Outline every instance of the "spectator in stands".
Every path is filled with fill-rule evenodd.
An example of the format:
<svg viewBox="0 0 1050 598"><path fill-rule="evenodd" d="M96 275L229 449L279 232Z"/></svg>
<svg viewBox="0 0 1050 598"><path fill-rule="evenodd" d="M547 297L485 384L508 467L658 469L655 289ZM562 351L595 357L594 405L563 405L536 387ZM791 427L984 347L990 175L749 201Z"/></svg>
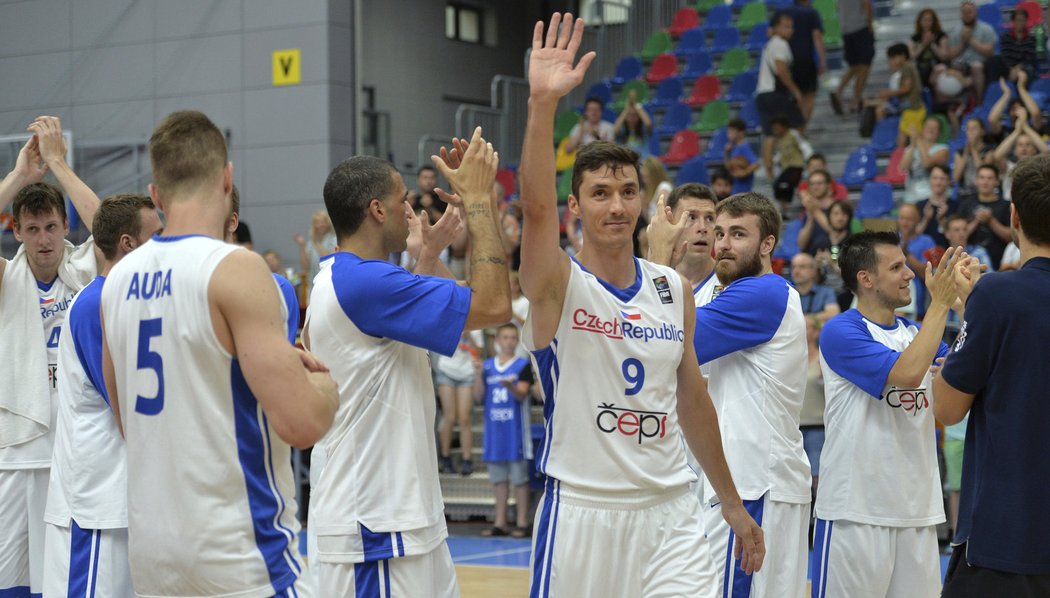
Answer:
<svg viewBox="0 0 1050 598"><path fill-rule="evenodd" d="M805 157L801 135L796 129L790 127L789 119L784 114L779 114L771 120L771 133L763 142L763 161L768 176L773 179L773 188L774 196L780 203L783 211L791 202L805 166ZM780 167L774 179L773 174L774 160Z"/></svg>
<svg viewBox="0 0 1050 598"><path fill-rule="evenodd" d="M631 90L624 108L613 125L616 143L627 146L643 157L649 156L649 143L653 130L651 117L643 106L636 101L636 91Z"/></svg>
<svg viewBox="0 0 1050 598"><path fill-rule="evenodd" d="M951 197L950 172L947 166L938 164L931 167L929 174L930 195L916 204L921 216L917 229L928 235L940 246L948 247L944 232L948 217L956 212L958 204L956 200Z"/></svg>
<svg viewBox="0 0 1050 598"><path fill-rule="evenodd" d="M907 203L917 203L920 199L928 197L930 193L928 174L931 167L937 164L947 165L950 155L950 150L946 144L938 142L941 131L941 122L936 118L931 116L926 119L920 132L916 126L909 131L909 142L901 159L900 169L908 173L904 198Z"/></svg>
<svg viewBox="0 0 1050 598"><path fill-rule="evenodd" d="M423 165L417 172L417 188L409 192L407 199L416 211L423 209L427 210L432 222L438 221L434 216L440 217L444 212L446 204L435 192L438 180L436 171L433 166Z"/></svg>
<svg viewBox="0 0 1050 598"><path fill-rule="evenodd" d="M1050 152L1050 148L1043 139L1023 116L1019 115L1015 120L1013 129L995 150L991 159L1004 173L1003 195L1006 200L1011 200L1012 175L1014 167L1022 159L1044 153Z"/></svg>
<svg viewBox="0 0 1050 598"><path fill-rule="evenodd" d="M1027 90L1027 75L1026 71L1020 71L1017 86L1017 97L1013 96L1012 91L1004 79L1000 78L999 82L1002 95L993 105L988 115L989 132L997 141L1005 138L1015 127L1018 119L1029 124L1036 131L1041 131L1043 124L1041 110L1037 103ZM1004 124L1002 116L1005 109L1009 117Z"/></svg>
<svg viewBox="0 0 1050 598"><path fill-rule="evenodd" d="M473 432L472 428L473 414L473 393L476 374L475 362L480 362L479 347L483 345L483 338L478 338L482 331L464 331L456 350L450 358L431 353L436 386L439 397L442 415L439 425L439 439L440 445L439 468L442 473L454 473L451 451L454 427L458 422L461 454L461 463L460 472L464 477L473 474Z"/></svg>
<svg viewBox="0 0 1050 598"><path fill-rule="evenodd" d="M280 255L276 250L268 250L262 254L265 261L268 267L272 273L284 275L285 273Z"/></svg>
<svg viewBox="0 0 1050 598"><path fill-rule="evenodd" d="M971 193L975 191L977 167L993 159L992 146L987 143L986 134L983 122L980 118L970 118L965 124L966 143L954 157L952 179L953 183L958 183L959 193Z"/></svg>
<svg viewBox="0 0 1050 598"><path fill-rule="evenodd" d="M302 234L296 233L293 238L299 248L299 257L300 267L306 276L307 282L311 284L320 269L320 259L336 251L338 243L330 220L326 210L319 210L313 213L311 220L311 228L309 232L309 238L304 238Z"/></svg>
<svg viewBox="0 0 1050 598"><path fill-rule="evenodd" d="M801 92L799 105L804 121L808 122L812 114L816 92L819 82L819 75L825 74L827 65L823 35L823 24L819 13L810 6L809 0L795 0L794 5L784 10L793 20L793 33L788 41L794 59L791 65L791 75Z"/></svg>
<svg viewBox="0 0 1050 598"><path fill-rule="evenodd" d="M960 197L959 213L968 219L968 244L983 246L987 251L993 265L997 270L1006 246L1011 240L1010 227L1010 203L999 196L999 169L992 164L986 164L979 167L977 178L976 193Z"/></svg>
<svg viewBox="0 0 1050 598"><path fill-rule="evenodd" d="M800 193L808 188L808 179L810 174L818 170L830 171L828 170L826 158L823 153L815 152L806 159L806 166L802 181L799 183L798 192ZM831 182L831 188L832 198L837 201L848 200L848 188L841 183L832 179Z"/></svg>
<svg viewBox="0 0 1050 598"><path fill-rule="evenodd" d="M719 201L727 197L732 194L732 190L733 182L732 177L724 167L718 167L711 176L711 188Z"/></svg>
<svg viewBox="0 0 1050 598"><path fill-rule="evenodd" d="M1035 39L1028 30L1028 15L1024 8L1015 8L1011 13L1011 29L1003 33L1000 38L1000 51L999 55L1008 70L1008 80L1018 81L1022 70L1028 81L1034 80L1036 73L1036 43Z"/></svg>
<svg viewBox="0 0 1050 598"><path fill-rule="evenodd" d="M922 86L934 86L934 70L939 66L943 68L949 56L949 48L948 37L942 29L937 13L933 9L925 8L918 13L915 24L915 32L910 39L909 52L919 73Z"/></svg>
<svg viewBox="0 0 1050 598"><path fill-rule="evenodd" d="M735 119L729 122L727 129L727 142L724 148L724 161L729 172L733 178L731 194L751 191L753 184L754 172L760 168L761 164L747 140L747 127L744 121L740 119Z"/></svg>
<svg viewBox="0 0 1050 598"><path fill-rule="evenodd" d="M566 152L571 154L581 146L596 140L609 141L615 141L615 129L612 123L602 120L604 105L601 99L596 97L590 97L586 101L582 120L570 132L566 146Z"/></svg>
<svg viewBox="0 0 1050 598"><path fill-rule="evenodd" d="M842 77L836 90L830 94L833 110L840 115L844 112L842 101L843 92L850 82L854 82L853 93L850 105L850 112L859 112L863 102L865 86L875 52L872 0L838 0L839 21L843 35L844 59L849 67Z"/></svg>
<svg viewBox="0 0 1050 598"><path fill-rule="evenodd" d="M762 52L759 65L759 72L756 90L756 104L761 117L763 134L772 135L772 119L782 114L791 127L799 128L804 127L806 121L800 109L803 100L802 92L794 80L790 70L793 60L793 55L787 40L791 38L793 30L793 20L789 14L777 11L773 18L771 29L773 33Z"/></svg>
<svg viewBox="0 0 1050 598"><path fill-rule="evenodd" d="M881 120L889 115L901 114L897 146L904 147L908 131L921 125L926 117L926 108L922 98L922 82L915 64L909 60L909 51L907 45L898 42L887 49L887 58L892 74L889 87L880 91L877 97L866 101L865 105L875 107L877 120Z"/></svg>
<svg viewBox="0 0 1050 598"><path fill-rule="evenodd" d="M950 246L957 247L963 247L965 252L970 256L975 258L990 271L996 270L992 263L991 259L984 247L970 243L968 238L970 234L969 222L966 216L959 214L954 214L947 219L945 227L945 236Z"/></svg>
<svg viewBox="0 0 1050 598"><path fill-rule="evenodd" d="M985 89L985 61L994 54L997 35L992 26L978 20L976 4L971 0L965 0L960 7L961 25L949 34L949 49L948 56L953 68L971 78L978 103L982 100Z"/></svg>
<svg viewBox="0 0 1050 598"><path fill-rule="evenodd" d="M794 285L799 294L803 313L814 316L818 321L822 323L839 314L840 310L834 290L817 282L819 274L816 259L808 253L800 252L791 259L791 278Z"/></svg>
<svg viewBox="0 0 1050 598"><path fill-rule="evenodd" d="M645 251L648 246L646 229L656 211L658 200L661 194L670 194L674 187L669 174L661 161L653 155L642 161L640 173L641 195L642 202L641 211L637 220L633 238L634 242L634 255L645 258Z"/></svg>
<svg viewBox="0 0 1050 598"><path fill-rule="evenodd" d="M937 246L933 238L923 232L919 227L921 216L920 212L914 204L902 204L898 210L898 233L900 238L901 248L905 256L907 265L915 272L916 276L911 282L915 290L915 306L916 314L921 317L925 312L926 290L924 281L926 264L930 259L928 251Z"/></svg>
<svg viewBox="0 0 1050 598"><path fill-rule="evenodd" d="M817 246L811 243L812 253L815 255L823 284L831 288L835 291L841 311L848 310L853 300L853 296L844 283L838 263L838 258L842 243L852 235L851 230L853 215L852 205L846 201L835 201L828 212L828 221L831 231L827 233L827 246Z"/></svg>
<svg viewBox="0 0 1050 598"><path fill-rule="evenodd" d="M806 389L803 399L799 422L803 438L804 449L810 462L812 479L811 491L814 501L818 488L820 456L825 438L824 414L825 408L824 386L820 364L819 333L824 322L814 315L806 315L808 354L808 363Z"/></svg>
<svg viewBox="0 0 1050 598"><path fill-rule="evenodd" d="M835 202L832 196L829 182L830 174L824 170L817 170L810 172L807 189L798 191L803 209L804 224L799 231L797 242L801 251L814 255L817 249L830 247L829 236L833 229L829 219L830 209Z"/></svg>

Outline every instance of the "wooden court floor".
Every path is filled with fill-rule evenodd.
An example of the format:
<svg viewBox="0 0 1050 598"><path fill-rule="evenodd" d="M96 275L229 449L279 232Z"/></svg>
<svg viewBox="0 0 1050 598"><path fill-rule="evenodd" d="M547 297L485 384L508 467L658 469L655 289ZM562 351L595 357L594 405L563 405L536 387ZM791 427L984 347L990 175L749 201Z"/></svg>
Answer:
<svg viewBox="0 0 1050 598"><path fill-rule="evenodd" d="M456 569L462 598L527 598L529 594L529 572L528 568L464 565L457 565Z"/></svg>

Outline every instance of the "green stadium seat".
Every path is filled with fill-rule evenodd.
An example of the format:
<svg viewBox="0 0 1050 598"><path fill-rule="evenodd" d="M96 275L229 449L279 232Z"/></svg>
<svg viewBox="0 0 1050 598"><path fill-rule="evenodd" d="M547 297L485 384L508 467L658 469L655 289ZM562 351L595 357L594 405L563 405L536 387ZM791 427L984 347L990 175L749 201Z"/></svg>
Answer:
<svg viewBox="0 0 1050 598"><path fill-rule="evenodd" d="M751 59L749 51L744 48L737 47L730 50L723 55L716 70L716 74L721 78L732 78L744 72L748 71L751 67Z"/></svg>
<svg viewBox="0 0 1050 598"><path fill-rule="evenodd" d="M690 129L702 133L712 133L723 127L727 126L730 120L730 108L727 102L723 100L715 100L705 105L697 122Z"/></svg>
<svg viewBox="0 0 1050 598"><path fill-rule="evenodd" d="M657 56L667 53L673 52L673 42L670 34L664 31L656 31L646 41L641 54L642 59L650 62Z"/></svg>

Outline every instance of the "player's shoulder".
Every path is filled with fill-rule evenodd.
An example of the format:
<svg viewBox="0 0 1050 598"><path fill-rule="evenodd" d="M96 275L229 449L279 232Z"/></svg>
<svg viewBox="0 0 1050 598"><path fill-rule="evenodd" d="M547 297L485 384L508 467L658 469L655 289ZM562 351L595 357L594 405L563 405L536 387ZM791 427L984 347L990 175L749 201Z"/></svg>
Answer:
<svg viewBox="0 0 1050 598"><path fill-rule="evenodd" d="M854 334L859 331L869 333L867 321L857 309L852 308L831 318L821 327L820 338L822 342L827 338L838 337L849 334Z"/></svg>

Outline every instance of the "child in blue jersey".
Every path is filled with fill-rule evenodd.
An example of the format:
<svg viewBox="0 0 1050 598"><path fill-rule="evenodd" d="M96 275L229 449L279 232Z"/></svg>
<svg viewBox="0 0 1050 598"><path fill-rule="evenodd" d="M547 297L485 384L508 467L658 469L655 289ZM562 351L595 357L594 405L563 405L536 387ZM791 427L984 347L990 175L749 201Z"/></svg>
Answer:
<svg viewBox="0 0 1050 598"><path fill-rule="evenodd" d="M495 341L498 355L485 361L475 387L477 395L484 393L485 416L484 425L483 456L495 494L495 521L493 527L482 532L482 536L502 536L507 534L507 504L509 493L508 481L514 485L516 502L516 528L509 531L513 537L527 537L530 533L528 522L529 496L528 460L533 457L530 430L529 406L530 387L534 380L529 360L516 355L520 335L516 325L509 323L499 326Z"/></svg>

